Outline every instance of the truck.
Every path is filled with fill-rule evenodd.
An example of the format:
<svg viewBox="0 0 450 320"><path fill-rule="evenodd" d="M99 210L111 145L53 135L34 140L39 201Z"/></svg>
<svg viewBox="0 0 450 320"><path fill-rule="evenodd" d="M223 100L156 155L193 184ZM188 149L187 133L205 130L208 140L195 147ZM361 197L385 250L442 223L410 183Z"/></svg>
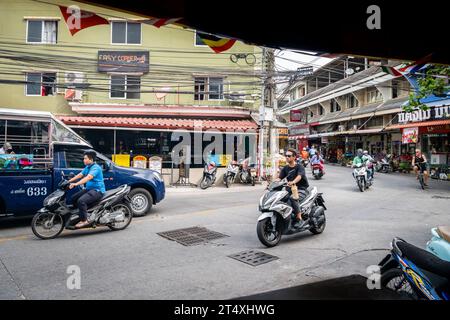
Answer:
<svg viewBox="0 0 450 320"><path fill-rule="evenodd" d="M83 156L86 151L93 150L92 145L80 136L49 112L14 109L0 108L0 219L27 217L34 215L42 206L44 198L56 189L63 175L78 174L84 168ZM155 170L121 167L116 165L107 157L96 151L97 157L96 162L102 167L106 190L112 189L127 183L131 188L130 197L133 216L143 216L150 212L152 207L164 199L165 195L165 185L161 174ZM72 194L77 191L72 190L68 197L69 202ZM4 150L11 145L11 150Z"/></svg>

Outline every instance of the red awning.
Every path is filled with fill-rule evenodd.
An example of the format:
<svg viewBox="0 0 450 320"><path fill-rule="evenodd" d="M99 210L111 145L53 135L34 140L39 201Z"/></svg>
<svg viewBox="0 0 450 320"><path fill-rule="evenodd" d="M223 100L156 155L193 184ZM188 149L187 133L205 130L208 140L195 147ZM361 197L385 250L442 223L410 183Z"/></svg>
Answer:
<svg viewBox="0 0 450 320"><path fill-rule="evenodd" d="M404 124L400 124L392 125L386 128L386 130L391 130L404 128L415 127L433 126L437 126L450 124L450 120L438 120L436 121L428 121L412 123Z"/></svg>
<svg viewBox="0 0 450 320"><path fill-rule="evenodd" d="M137 117L99 117L63 116L57 117L66 124L70 126L108 127L144 128L155 129L170 129L175 130L179 129L190 130L194 130L194 128L201 127L201 131L209 130L230 131L241 130L245 131L250 130L256 130L258 126L253 120L209 120L199 119L177 118L159 118Z"/></svg>

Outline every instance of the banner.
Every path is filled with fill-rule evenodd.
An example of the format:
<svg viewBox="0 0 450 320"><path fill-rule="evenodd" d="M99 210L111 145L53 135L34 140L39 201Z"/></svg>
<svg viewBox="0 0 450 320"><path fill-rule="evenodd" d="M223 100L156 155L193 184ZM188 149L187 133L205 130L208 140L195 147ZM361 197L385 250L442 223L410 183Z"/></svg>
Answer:
<svg viewBox="0 0 450 320"><path fill-rule="evenodd" d="M303 118L301 110L291 110L290 113L290 122L301 122Z"/></svg>
<svg viewBox="0 0 450 320"><path fill-rule="evenodd" d="M109 24L108 20L95 14L94 13L82 10L74 6L72 7L59 6L61 12L72 36L78 32L84 29L94 26L98 25Z"/></svg>
<svg viewBox="0 0 450 320"><path fill-rule="evenodd" d="M418 138L419 128L417 127L413 127L411 128L405 128L403 129L402 138L402 142L403 144L416 143L418 142Z"/></svg>

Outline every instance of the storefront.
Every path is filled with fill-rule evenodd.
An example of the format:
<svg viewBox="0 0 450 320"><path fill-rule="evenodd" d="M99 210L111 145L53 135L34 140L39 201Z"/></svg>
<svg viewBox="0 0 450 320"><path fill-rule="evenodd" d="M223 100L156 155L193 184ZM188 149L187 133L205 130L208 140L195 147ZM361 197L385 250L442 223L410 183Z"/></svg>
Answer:
<svg viewBox="0 0 450 320"><path fill-rule="evenodd" d="M256 156L257 136L257 125L251 118L245 119L224 120L176 118L122 117L111 117L87 116L83 117L73 116L60 116L61 120L92 144L95 149L107 156L121 166L133 166L134 159L149 159L156 156L162 158L164 168L170 167L174 148L182 142L190 146L192 168L202 168L203 153L209 151L219 166L226 166L231 158L246 158L250 156ZM218 146L222 145L221 151L211 148L211 144Z"/></svg>
<svg viewBox="0 0 450 320"><path fill-rule="evenodd" d="M308 124L300 124L302 125L297 125L289 128L288 130L289 136L289 147L301 151L303 148L308 146L308 138L310 134L310 125Z"/></svg>

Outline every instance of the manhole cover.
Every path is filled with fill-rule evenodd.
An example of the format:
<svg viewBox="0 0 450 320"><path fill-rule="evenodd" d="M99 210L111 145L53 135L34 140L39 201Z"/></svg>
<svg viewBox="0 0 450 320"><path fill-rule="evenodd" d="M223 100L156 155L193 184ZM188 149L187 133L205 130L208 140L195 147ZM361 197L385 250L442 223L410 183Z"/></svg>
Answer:
<svg viewBox="0 0 450 320"><path fill-rule="evenodd" d="M231 255L229 257L245 263L253 266L257 266L266 263L279 259L278 257L264 253L259 251L250 250L248 251L241 252L237 254Z"/></svg>
<svg viewBox="0 0 450 320"><path fill-rule="evenodd" d="M432 196L432 198L439 199L450 199L450 197L446 196L438 196L434 195L436 196Z"/></svg>
<svg viewBox="0 0 450 320"><path fill-rule="evenodd" d="M179 243L186 246L190 246L195 245L224 237L228 237L227 235L217 232L209 230L203 227L191 227L187 228L174 230L158 233L157 234L165 238Z"/></svg>

